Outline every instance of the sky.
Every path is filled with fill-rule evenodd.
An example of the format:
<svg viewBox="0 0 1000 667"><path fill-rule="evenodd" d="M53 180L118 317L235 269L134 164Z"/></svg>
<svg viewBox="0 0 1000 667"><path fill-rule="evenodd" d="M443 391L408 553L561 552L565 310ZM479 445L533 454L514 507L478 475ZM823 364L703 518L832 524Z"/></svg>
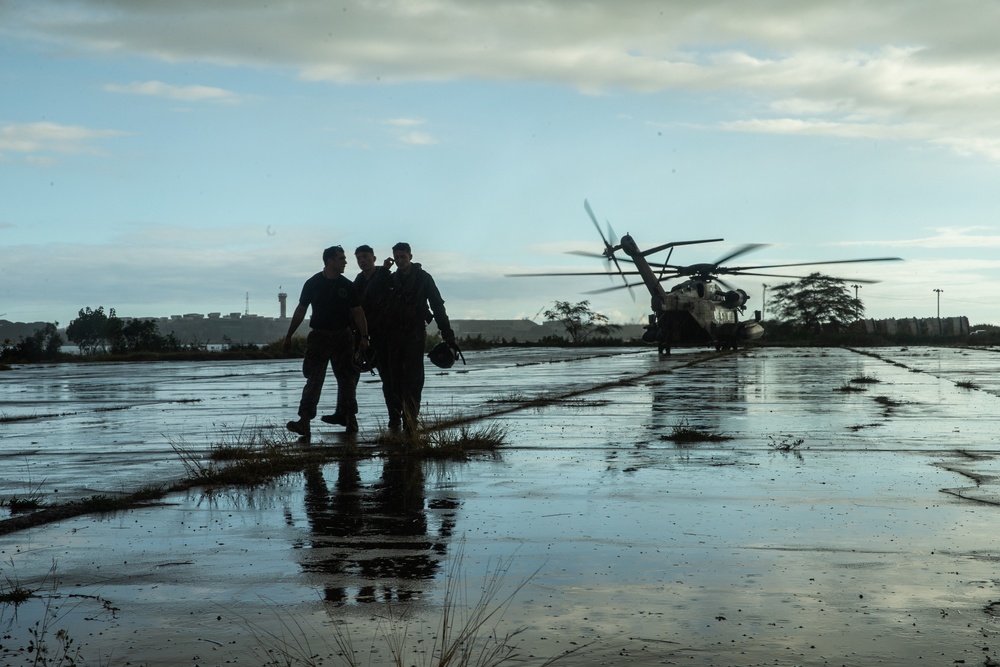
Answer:
<svg viewBox="0 0 1000 667"><path fill-rule="evenodd" d="M603 244L583 207L587 199L601 223L647 247L684 239L725 238L723 242L677 248L671 263L713 262L746 243L769 244L734 261L739 266L894 256L905 262L791 268L781 273L801 277L814 270L850 281L870 318L967 316L972 323L1000 324L1000 258L1000 5L990 0L766 1L246 0L0 0L0 319L69 323L83 307L114 309L121 318L216 312L277 316L280 290L295 304L303 281L322 268L322 248L371 244L381 260L397 240L410 242L415 260L434 276L452 319L540 319L555 301L583 301L619 323L643 321L650 305L642 290L585 294L612 284L609 277L510 278L507 273L604 269L603 261L565 254L570 250L600 252ZM744 276L727 282L750 293L749 309L761 309L765 288L790 279Z"/></svg>

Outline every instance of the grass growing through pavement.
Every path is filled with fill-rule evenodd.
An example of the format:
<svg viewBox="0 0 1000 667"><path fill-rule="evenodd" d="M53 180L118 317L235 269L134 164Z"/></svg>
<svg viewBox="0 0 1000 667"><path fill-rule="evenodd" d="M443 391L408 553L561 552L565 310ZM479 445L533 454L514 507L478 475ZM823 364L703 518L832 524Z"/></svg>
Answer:
<svg viewBox="0 0 1000 667"><path fill-rule="evenodd" d="M476 454L488 454L495 455L506 443L507 427L494 421L480 426L461 424L448 428L430 428L418 429L411 433L390 431L382 431L378 441L396 449L401 453L418 458L440 460L457 460L464 461Z"/></svg>
<svg viewBox="0 0 1000 667"><path fill-rule="evenodd" d="M419 619L389 604L387 614L379 620L373 638L368 643L368 656L356 649L354 639L345 625L334 625L333 646L321 636L313 640L310 636L319 633L274 609L281 630L271 631L248 619L242 618L258 645L257 657L266 665L315 667L326 662L317 649L320 641L348 667L358 667L384 663L377 659L383 646L389 653L390 667L497 667L509 663L546 667L587 648L589 644L579 645L559 655L544 659L522 656L512 641L526 629L500 630L502 620L514 599L538 572L534 573L505 593L505 579L513 564L513 557L502 559L489 569L478 585L469 586L462 574L463 550L459 550L448 571L443 599L436 618L431 621L429 638L420 630L412 629ZM468 591L478 589L479 597L474 602L467 597Z"/></svg>
<svg viewBox="0 0 1000 667"><path fill-rule="evenodd" d="M727 441L732 439L732 437L712 432L697 428L691 427L684 421L674 426L669 434L660 435L660 439L680 443L717 442Z"/></svg>

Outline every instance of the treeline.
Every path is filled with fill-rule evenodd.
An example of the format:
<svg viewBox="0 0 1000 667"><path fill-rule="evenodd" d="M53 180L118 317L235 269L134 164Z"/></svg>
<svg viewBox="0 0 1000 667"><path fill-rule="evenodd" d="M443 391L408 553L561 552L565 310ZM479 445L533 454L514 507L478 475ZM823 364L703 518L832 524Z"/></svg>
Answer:
<svg viewBox="0 0 1000 667"><path fill-rule="evenodd" d="M181 341L171 332L164 334L159 331L156 321L135 319L123 320L116 315L113 307L106 313L102 306L95 309L89 307L82 309L66 329L66 338L80 349L80 355L63 353L61 349L65 342L55 323L47 323L30 335L20 337L18 341L5 340L0 346L0 363L28 363L111 358L122 359L145 359L164 358L193 359L222 355L238 358L254 357L265 358L285 355L278 340L264 347L249 343L236 343L223 336L220 352L209 352L207 343Z"/></svg>

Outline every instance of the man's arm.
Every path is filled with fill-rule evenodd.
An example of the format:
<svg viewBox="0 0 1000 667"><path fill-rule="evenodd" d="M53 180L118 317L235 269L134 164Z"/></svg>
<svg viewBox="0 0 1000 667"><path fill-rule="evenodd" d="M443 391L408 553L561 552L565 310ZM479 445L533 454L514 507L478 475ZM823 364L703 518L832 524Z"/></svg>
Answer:
<svg viewBox="0 0 1000 667"><path fill-rule="evenodd" d="M284 340L284 348L287 350L291 345L291 338L303 321L309 305L300 303L293 312L289 328Z"/></svg>
<svg viewBox="0 0 1000 667"><path fill-rule="evenodd" d="M359 306L351 307L351 313L354 319L356 328L359 332L361 336L360 347L365 350L369 345L368 325L363 308Z"/></svg>
<svg viewBox="0 0 1000 667"><path fill-rule="evenodd" d="M438 327L443 340L450 344L454 344L455 340L455 335L453 330L450 325L450 321L446 312L443 299L432 277L428 273L427 278L427 297L433 318Z"/></svg>

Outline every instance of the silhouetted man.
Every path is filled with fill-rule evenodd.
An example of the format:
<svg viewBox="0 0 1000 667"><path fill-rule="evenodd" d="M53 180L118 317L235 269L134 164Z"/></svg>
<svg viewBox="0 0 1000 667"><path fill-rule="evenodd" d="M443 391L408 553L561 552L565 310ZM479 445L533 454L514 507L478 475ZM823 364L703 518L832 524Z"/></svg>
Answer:
<svg viewBox="0 0 1000 667"><path fill-rule="evenodd" d="M424 351L426 335L426 324L434 319L444 341L451 345L455 345L455 335L446 312L443 299L430 274L423 270L421 264L413 262L409 243L400 242L392 247L396 271L392 273L391 309L390 316L392 321L386 360L382 367L389 377L389 429L398 429L401 425L412 431L416 429L424 382Z"/></svg>
<svg viewBox="0 0 1000 667"><path fill-rule="evenodd" d="M343 276L346 265L346 257L342 246L332 246L323 251L324 268L305 282L284 341L285 349L290 348L292 336L305 317L307 311L311 305L310 327L302 369L306 380L298 410L299 420L287 422L287 429L306 438L310 436L310 422L316 415L328 363L332 368L338 385L337 412L345 416L346 433L353 434L358 433L356 390L358 372L353 361L355 347L352 329L357 329L360 334L360 349L366 351L369 345L367 323L353 284Z"/></svg>

